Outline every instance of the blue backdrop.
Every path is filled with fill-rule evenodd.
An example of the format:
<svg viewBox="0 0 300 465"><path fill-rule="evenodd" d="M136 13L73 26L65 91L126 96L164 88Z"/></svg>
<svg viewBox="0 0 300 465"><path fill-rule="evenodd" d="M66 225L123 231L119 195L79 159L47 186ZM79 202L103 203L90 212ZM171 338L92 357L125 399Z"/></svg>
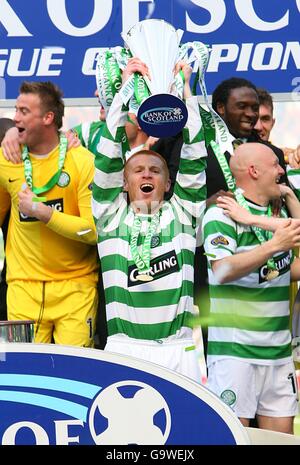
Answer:
<svg viewBox="0 0 300 465"><path fill-rule="evenodd" d="M300 9L300 0L202 0L111 0L0 0L0 98L16 98L21 80L54 80L64 91L65 98L92 98L95 87L94 70L97 47L122 45L121 30L127 31L131 25L146 18L161 18L184 30L183 42L198 40L210 45L212 49L207 76L207 85L209 94L221 80L235 75L248 78L256 84L267 88L273 93L291 93L299 82L300 54L299 31Z"/></svg>

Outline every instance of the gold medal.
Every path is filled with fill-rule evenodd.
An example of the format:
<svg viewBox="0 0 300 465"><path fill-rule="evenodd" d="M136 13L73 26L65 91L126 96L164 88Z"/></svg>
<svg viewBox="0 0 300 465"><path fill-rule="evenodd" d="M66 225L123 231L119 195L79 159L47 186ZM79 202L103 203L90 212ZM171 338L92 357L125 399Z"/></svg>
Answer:
<svg viewBox="0 0 300 465"><path fill-rule="evenodd" d="M269 281L274 279L278 277L279 276L279 272L280 271L276 270L269 269L267 273L266 279Z"/></svg>
<svg viewBox="0 0 300 465"><path fill-rule="evenodd" d="M153 279L153 277L148 274L138 274L137 279L140 281L145 282L152 281Z"/></svg>

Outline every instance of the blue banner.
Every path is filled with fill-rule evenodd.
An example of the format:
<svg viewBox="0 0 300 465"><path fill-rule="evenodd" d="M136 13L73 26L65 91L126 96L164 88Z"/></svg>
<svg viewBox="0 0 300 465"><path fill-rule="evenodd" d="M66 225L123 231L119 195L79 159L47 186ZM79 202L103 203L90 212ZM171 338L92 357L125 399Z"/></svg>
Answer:
<svg viewBox="0 0 300 465"><path fill-rule="evenodd" d="M0 349L0 445L134 445L145 445L149 444L162 445L222 445L249 444L249 438L245 429L231 409L216 396L208 390L186 377L153 364L136 359L98 350L47 344L36 344L2 343Z"/></svg>
<svg viewBox="0 0 300 465"><path fill-rule="evenodd" d="M299 34L300 0L273 0L269 1L251 0L148 0L0 0L0 98L14 99L18 94L18 89L22 80L50 80L55 82L63 89L65 98L92 98L95 88L95 60L98 48L122 45L121 32L126 32L137 22L147 18L158 18L166 20L184 31L182 42L200 40L211 47L210 59L207 72L207 90L210 94L219 82L234 75L246 78L274 93L286 93L297 92L297 86L300 82L300 51Z"/></svg>

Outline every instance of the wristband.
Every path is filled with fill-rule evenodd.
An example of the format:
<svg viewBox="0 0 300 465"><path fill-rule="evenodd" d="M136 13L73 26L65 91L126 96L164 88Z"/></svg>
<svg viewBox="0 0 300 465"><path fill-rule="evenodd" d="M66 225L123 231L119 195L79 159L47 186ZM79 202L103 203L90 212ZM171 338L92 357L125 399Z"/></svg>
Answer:
<svg viewBox="0 0 300 465"><path fill-rule="evenodd" d="M36 203L39 202L45 202L47 201L47 197L32 197L32 202Z"/></svg>

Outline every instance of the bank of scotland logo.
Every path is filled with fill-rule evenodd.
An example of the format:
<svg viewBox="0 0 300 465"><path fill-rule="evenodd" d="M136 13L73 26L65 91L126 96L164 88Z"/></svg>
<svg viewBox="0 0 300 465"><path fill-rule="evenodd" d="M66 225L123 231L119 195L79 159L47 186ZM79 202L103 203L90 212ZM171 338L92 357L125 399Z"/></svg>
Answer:
<svg viewBox="0 0 300 465"><path fill-rule="evenodd" d="M171 94L156 94L149 97L140 105L137 116L140 126L144 132L155 137L163 137L175 135L179 133L182 130L186 123L188 114L185 104L181 99Z"/></svg>
<svg viewBox="0 0 300 465"><path fill-rule="evenodd" d="M123 381L111 385L104 389L96 398L90 410L89 417L89 426L92 437L95 443L104 445L155 444L160 445L166 443L171 429L171 417L169 408L165 400L157 390L150 386L144 383L135 381Z"/></svg>
<svg viewBox="0 0 300 465"><path fill-rule="evenodd" d="M176 116L178 116L182 114L182 110L180 108L176 108L173 110L173 114Z"/></svg>

